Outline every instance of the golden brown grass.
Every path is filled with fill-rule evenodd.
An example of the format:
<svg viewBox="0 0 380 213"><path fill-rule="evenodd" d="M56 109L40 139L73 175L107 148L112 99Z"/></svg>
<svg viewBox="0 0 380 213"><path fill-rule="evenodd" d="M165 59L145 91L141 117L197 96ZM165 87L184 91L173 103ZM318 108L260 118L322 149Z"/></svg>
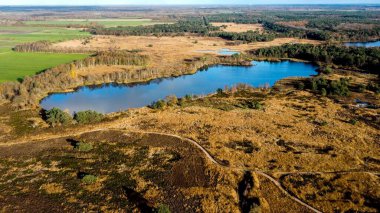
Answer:
<svg viewBox="0 0 380 213"><path fill-rule="evenodd" d="M306 27L306 26L308 23L309 22L304 20L302 21L289 21L277 22L277 24L278 24L290 27L297 27L302 28Z"/></svg>
<svg viewBox="0 0 380 213"><path fill-rule="evenodd" d="M211 25L222 27L220 26L226 26L226 28L222 28L222 31L231 32L238 32L236 33L251 31L256 31L263 32L264 30L263 26L260 24L239 24L227 22L215 22Z"/></svg>
<svg viewBox="0 0 380 213"><path fill-rule="evenodd" d="M61 49L69 48L80 51L87 50L103 50L114 49L137 50L141 50L140 54L149 55L150 61L146 67L161 70L176 70L187 69L183 66L184 60L204 56L210 54L214 56L219 49L226 48L230 48L237 51L243 52L254 49L280 45L288 43L306 43L319 44L319 42L305 39L287 38L279 38L269 42L259 42L247 44L243 44L231 47L226 44L226 40L219 38L202 37L192 36L163 37L143 36L129 36L125 37L107 36L94 36L87 45L83 45L81 40L73 40L54 44L54 48ZM91 73L115 72L125 70L138 68L139 67L125 66L112 66L107 68L106 66L100 66L83 70L83 73L77 73L80 75L87 75ZM201 51L212 51L215 53L205 53Z"/></svg>

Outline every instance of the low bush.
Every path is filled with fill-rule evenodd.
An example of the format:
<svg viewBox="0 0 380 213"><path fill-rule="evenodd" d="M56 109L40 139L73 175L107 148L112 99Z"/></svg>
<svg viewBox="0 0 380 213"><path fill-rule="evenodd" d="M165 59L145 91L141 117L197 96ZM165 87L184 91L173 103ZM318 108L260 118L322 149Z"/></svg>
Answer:
<svg viewBox="0 0 380 213"><path fill-rule="evenodd" d="M82 178L82 182L86 184L92 184L96 182L97 178L96 176L92 175L86 175Z"/></svg>
<svg viewBox="0 0 380 213"><path fill-rule="evenodd" d="M45 113L46 117L46 122L50 124L51 126L64 125L70 124L72 121L72 117L67 113L58 108L53 108L49 110L48 109Z"/></svg>
<svg viewBox="0 0 380 213"><path fill-rule="evenodd" d="M162 109L167 105L165 101L163 100L160 100L153 102L149 107L153 109Z"/></svg>
<svg viewBox="0 0 380 213"><path fill-rule="evenodd" d="M93 148L92 144L87 143L83 142L77 142L74 147L76 150L84 152L87 152L93 149Z"/></svg>
<svg viewBox="0 0 380 213"><path fill-rule="evenodd" d="M170 213L171 212L168 206L164 204L162 204L157 208L156 212L157 210L157 213Z"/></svg>
<svg viewBox="0 0 380 213"><path fill-rule="evenodd" d="M349 85L349 79L345 78L342 78L338 80L327 80L322 77L320 78L314 78L310 80L309 89L310 89L315 92L319 93L323 96L329 95L332 96L336 95L337 96L347 96L350 94Z"/></svg>
<svg viewBox="0 0 380 213"><path fill-rule="evenodd" d="M83 124L93 123L102 121L104 119L104 115L95 111L89 110L85 111L83 111L75 113L74 118L78 123Z"/></svg>

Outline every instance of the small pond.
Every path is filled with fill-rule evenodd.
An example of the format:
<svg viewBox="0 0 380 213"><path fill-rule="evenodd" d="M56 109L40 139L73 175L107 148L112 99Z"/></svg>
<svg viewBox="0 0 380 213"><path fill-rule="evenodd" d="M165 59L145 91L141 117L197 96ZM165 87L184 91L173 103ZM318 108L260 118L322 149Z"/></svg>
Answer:
<svg viewBox="0 0 380 213"><path fill-rule="evenodd" d="M219 65L211 67L204 71L200 71L194 74L170 78L164 78L153 80L147 83L135 84L106 84L95 86L85 86L78 88L75 92L51 94L40 102L43 109L49 109L56 107L65 110L69 110L71 113L91 109L103 113L107 113L119 111L131 108L136 108L146 106L157 100L162 99L169 95L175 95L178 97L183 97L187 94L194 95L205 95L215 92L218 88L222 88L235 85L239 83L243 83L255 86L262 86L268 83L271 87L278 80L289 77L307 77L317 74L315 65L308 63L285 61L279 62L253 61L253 66L229 66Z"/></svg>
<svg viewBox="0 0 380 213"><path fill-rule="evenodd" d="M379 41L363 42L351 42L345 43L346 46L355 47L368 47L366 48L375 47L380 47L380 39Z"/></svg>
<svg viewBox="0 0 380 213"><path fill-rule="evenodd" d="M215 50L198 50L195 52L208 53L214 53L220 55L229 56L240 53L241 52L233 50L226 48L221 48L223 49Z"/></svg>

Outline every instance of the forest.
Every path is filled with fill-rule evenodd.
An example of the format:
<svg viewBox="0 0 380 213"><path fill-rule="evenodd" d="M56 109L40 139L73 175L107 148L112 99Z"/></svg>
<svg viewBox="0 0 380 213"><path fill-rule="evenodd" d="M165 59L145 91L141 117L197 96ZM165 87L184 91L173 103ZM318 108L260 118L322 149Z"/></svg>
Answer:
<svg viewBox="0 0 380 213"><path fill-rule="evenodd" d="M252 50L250 53L257 57L274 58L295 58L315 62L321 62L327 64L333 64L338 65L342 67L346 67L359 69L366 70L375 74L379 74L380 66L380 48L358 48L348 47L333 45L322 45L298 44L287 44L282 46L265 48L256 50Z"/></svg>

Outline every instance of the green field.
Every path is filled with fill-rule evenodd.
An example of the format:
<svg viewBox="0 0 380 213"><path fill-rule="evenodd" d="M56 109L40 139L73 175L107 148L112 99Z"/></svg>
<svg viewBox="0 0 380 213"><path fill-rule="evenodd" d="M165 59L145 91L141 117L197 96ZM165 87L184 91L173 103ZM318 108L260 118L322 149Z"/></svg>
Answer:
<svg viewBox="0 0 380 213"><path fill-rule="evenodd" d="M0 26L0 82L10 81L14 81L25 76L33 75L39 72L57 65L70 62L74 60L83 58L87 56L83 54L67 54L45 53L21 53L12 51L13 47L18 44L38 41L43 40L54 42L68 40L89 36L89 32L85 32L75 29L71 29L55 27L18 26Z"/></svg>
<svg viewBox="0 0 380 213"><path fill-rule="evenodd" d="M13 81L28 75L32 75L48 68L61 64L86 57L86 55L80 54L67 54L45 53L21 53L13 52L12 49L15 45L23 43L34 42L44 40L55 42L80 38L82 38L91 35L87 32L73 28L68 28L65 26L72 24L90 24L95 22L106 27L125 26L133 26L154 24L158 24L158 22L154 22L150 19L128 18L130 19L61 19L42 21L27 21L23 23L27 25L13 26L0 26L0 82L9 81ZM41 26L43 25L56 25L54 26Z"/></svg>
<svg viewBox="0 0 380 213"><path fill-rule="evenodd" d="M47 53L24 53L9 51L11 52L6 52L0 53L0 82L10 81L14 81L25 76L33 75L40 71L53 67L57 65L66 63L70 62L74 60L82 59L88 56L84 54L69 54Z"/></svg>
<svg viewBox="0 0 380 213"><path fill-rule="evenodd" d="M55 27L44 27L22 26L0 26L0 52L6 52L11 50L11 48L18 44L22 43L33 42L42 40L46 40L54 42L67 40L85 37L90 35L89 33L80 30Z"/></svg>
<svg viewBox="0 0 380 213"><path fill-rule="evenodd" d="M155 22L150 19L140 19L135 18L131 19L58 19L54 20L38 21L29 21L23 22L26 24L31 26L36 25L54 25L58 26L77 25L89 25L93 23L95 23L99 25L103 25L105 27L127 26L135 26L144 25L159 24L159 22Z"/></svg>

